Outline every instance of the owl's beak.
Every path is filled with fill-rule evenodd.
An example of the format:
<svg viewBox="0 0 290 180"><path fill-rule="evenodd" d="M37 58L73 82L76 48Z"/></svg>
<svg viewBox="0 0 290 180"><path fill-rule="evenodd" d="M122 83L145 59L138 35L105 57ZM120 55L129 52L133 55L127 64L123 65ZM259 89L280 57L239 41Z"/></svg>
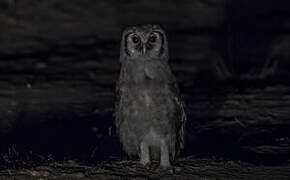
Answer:
<svg viewBox="0 0 290 180"><path fill-rule="evenodd" d="M143 44L142 50L142 54L145 55L146 53L146 44Z"/></svg>

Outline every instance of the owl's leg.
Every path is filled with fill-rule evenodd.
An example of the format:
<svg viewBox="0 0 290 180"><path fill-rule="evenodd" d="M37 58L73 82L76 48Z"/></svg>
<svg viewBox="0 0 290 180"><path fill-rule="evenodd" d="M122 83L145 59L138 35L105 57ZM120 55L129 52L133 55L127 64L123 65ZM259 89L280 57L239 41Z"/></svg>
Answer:
<svg viewBox="0 0 290 180"><path fill-rule="evenodd" d="M169 149L168 145L164 139L161 139L160 156L160 166L164 169L166 169L170 167L169 151Z"/></svg>
<svg viewBox="0 0 290 180"><path fill-rule="evenodd" d="M140 147L140 163L145 166L146 165L150 164L150 156L149 147L147 143L143 141L142 140Z"/></svg>

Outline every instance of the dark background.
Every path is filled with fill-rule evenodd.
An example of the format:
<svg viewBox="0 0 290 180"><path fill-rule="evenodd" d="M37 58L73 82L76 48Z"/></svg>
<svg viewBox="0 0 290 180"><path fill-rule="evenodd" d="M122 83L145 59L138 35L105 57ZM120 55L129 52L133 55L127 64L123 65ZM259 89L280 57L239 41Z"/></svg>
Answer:
<svg viewBox="0 0 290 180"><path fill-rule="evenodd" d="M176 76L185 99L188 117L187 132L187 145L182 155L215 156L259 163L283 162L289 160L290 150L290 13L287 1L230 0L170 0L166 1L148 0L133 1L129 0L120 1L106 0L1 0L0 5L0 146L1 154L24 157L28 154L38 154L58 159L69 158L103 160L113 156L124 157L113 124L114 88L119 72L119 47L122 30L131 25L152 23L161 25L167 33L170 52L170 64Z"/></svg>

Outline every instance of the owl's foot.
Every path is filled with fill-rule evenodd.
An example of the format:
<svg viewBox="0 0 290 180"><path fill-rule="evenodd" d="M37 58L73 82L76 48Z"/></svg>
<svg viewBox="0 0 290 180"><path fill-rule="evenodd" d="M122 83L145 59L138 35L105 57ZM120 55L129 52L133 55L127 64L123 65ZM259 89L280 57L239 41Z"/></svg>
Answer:
<svg viewBox="0 0 290 180"><path fill-rule="evenodd" d="M160 167L163 169L167 169L171 167L170 162L168 161L161 161L160 163Z"/></svg>
<svg viewBox="0 0 290 180"><path fill-rule="evenodd" d="M150 164L150 158L149 145L148 147L147 143L143 142L141 142L140 153L140 164L144 165L145 166Z"/></svg>
<svg viewBox="0 0 290 180"><path fill-rule="evenodd" d="M160 154L160 167L164 169L168 169L171 165L170 164L169 151L167 143L166 144L165 140L162 139L161 141Z"/></svg>
<svg viewBox="0 0 290 180"><path fill-rule="evenodd" d="M157 168L157 172L158 171L161 173L169 174L173 174L178 173L182 171L182 168L174 166L164 167L163 168L160 164L159 168Z"/></svg>
<svg viewBox="0 0 290 180"><path fill-rule="evenodd" d="M149 163L151 163L149 159L140 159L140 164L144 166L147 166L151 164Z"/></svg>

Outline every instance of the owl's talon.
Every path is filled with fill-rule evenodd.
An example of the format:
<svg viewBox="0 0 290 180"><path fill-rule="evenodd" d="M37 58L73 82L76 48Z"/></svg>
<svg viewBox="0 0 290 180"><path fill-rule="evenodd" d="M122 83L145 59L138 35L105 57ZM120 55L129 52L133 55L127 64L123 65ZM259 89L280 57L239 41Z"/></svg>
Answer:
<svg viewBox="0 0 290 180"><path fill-rule="evenodd" d="M167 173L167 174L170 173L168 174L180 173L181 172L183 168L181 167L175 166L171 166L165 167L160 165L158 169L160 172Z"/></svg>
<svg viewBox="0 0 290 180"><path fill-rule="evenodd" d="M164 163L162 164L161 162L160 167L165 170L171 168L170 163L166 163L165 165Z"/></svg>
<svg viewBox="0 0 290 180"><path fill-rule="evenodd" d="M150 165L150 161L148 160L146 160L142 159L141 161L140 159L140 164L144 166L149 166Z"/></svg>
<svg viewBox="0 0 290 180"><path fill-rule="evenodd" d="M174 174L176 172L174 167L170 166L163 166L161 164L157 170L161 173L170 174Z"/></svg>

